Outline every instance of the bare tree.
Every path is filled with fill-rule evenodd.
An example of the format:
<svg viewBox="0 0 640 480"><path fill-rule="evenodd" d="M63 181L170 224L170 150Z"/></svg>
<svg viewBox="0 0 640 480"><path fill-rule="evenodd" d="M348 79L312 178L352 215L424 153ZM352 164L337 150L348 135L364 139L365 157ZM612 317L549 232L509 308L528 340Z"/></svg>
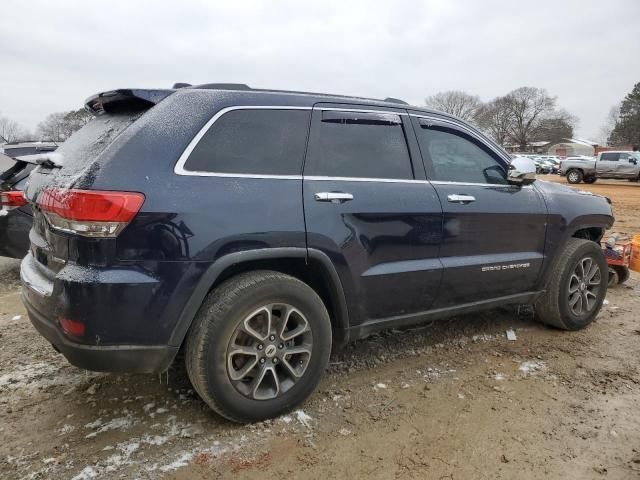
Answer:
<svg viewBox="0 0 640 480"><path fill-rule="evenodd" d="M83 127L93 116L83 109L65 112L58 112L48 115L45 120L38 125L37 132L41 139L57 142L65 141L68 138L76 131Z"/></svg>
<svg viewBox="0 0 640 480"><path fill-rule="evenodd" d="M620 114L620 105L613 105L610 109L606 117L603 125L599 130L597 139L600 145L605 146L608 144L608 140L616 125Z"/></svg>
<svg viewBox="0 0 640 480"><path fill-rule="evenodd" d="M468 121L474 121L477 113L482 104L481 99L477 96L461 91L452 90L438 93L427 98L425 102L429 108L453 115L461 119Z"/></svg>
<svg viewBox="0 0 640 480"><path fill-rule="evenodd" d="M532 87L522 87L513 91L506 95L507 100L512 121L510 128L510 138L517 144L521 150L525 151L528 143L532 140L542 121L549 118L553 115L556 103L556 98L548 95L546 90Z"/></svg>
<svg viewBox="0 0 640 480"><path fill-rule="evenodd" d="M491 137L499 144L503 145L508 142L512 120L510 108L508 100L504 97L498 97L479 108L476 115L476 122L481 130Z"/></svg>
<svg viewBox="0 0 640 480"><path fill-rule="evenodd" d="M553 144L561 141L567 138L572 138L573 134L578 122L577 118L562 108L549 113L543 118L539 122L535 130L533 131L531 139L535 141L548 141Z"/></svg>
<svg viewBox="0 0 640 480"><path fill-rule="evenodd" d="M0 142L5 141L9 143L18 141L25 140L28 135L27 131L16 122L4 116L0 115Z"/></svg>

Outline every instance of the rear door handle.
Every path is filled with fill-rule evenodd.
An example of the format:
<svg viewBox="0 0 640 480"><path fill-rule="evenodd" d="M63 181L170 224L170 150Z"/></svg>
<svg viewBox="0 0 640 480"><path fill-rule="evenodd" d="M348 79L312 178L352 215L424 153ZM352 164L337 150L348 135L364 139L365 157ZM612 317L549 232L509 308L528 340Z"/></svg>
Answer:
<svg viewBox="0 0 640 480"><path fill-rule="evenodd" d="M449 203L452 203L467 204L475 201L477 199L475 197L470 195L455 194L451 194L447 196Z"/></svg>
<svg viewBox="0 0 640 480"><path fill-rule="evenodd" d="M349 193L339 192L319 192L314 194L314 198L316 201L323 202L342 203L353 200L353 195Z"/></svg>

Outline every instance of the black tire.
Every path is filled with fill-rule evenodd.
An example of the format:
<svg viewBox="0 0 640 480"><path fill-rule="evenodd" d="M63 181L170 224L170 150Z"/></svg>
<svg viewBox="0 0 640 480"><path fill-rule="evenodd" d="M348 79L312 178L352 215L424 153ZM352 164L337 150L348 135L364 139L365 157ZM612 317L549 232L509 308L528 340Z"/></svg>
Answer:
<svg viewBox="0 0 640 480"><path fill-rule="evenodd" d="M549 280L544 293L535 304L537 317L539 321L558 328L568 330L580 330L589 324L595 319L601 308L606 295L608 279L608 267L606 259L599 245L589 240L571 238L558 255L549 273ZM580 265L586 259L590 259L589 271L593 265L598 267L599 282L597 286L591 286L590 282L578 280L576 289L572 294L569 290L576 286L576 272ZM584 311L580 314L576 313L577 305L571 306L568 299L575 299L576 292L580 297L579 302L581 307L585 303ZM583 286L591 293L583 294ZM584 300L587 296L592 300L592 304Z"/></svg>
<svg viewBox="0 0 640 480"><path fill-rule="evenodd" d="M617 274L618 278L618 283L625 283L630 277L630 272L629 268L621 265L612 265L611 268L613 268Z"/></svg>
<svg viewBox="0 0 640 480"><path fill-rule="evenodd" d="M291 409L307 398L316 387L327 365L331 350L331 326L328 313L322 300L308 285L293 277L274 271L255 271L238 275L226 281L208 295L200 309L188 334L186 346L186 366L188 375L197 393L217 413L229 420L241 423L258 421L277 416ZM280 379L277 383L275 398L255 399L256 393L254 388L251 397L238 390L239 381L232 382L229 369L233 358L229 350L235 347L241 323L246 326L249 318L267 304L272 309L275 303L290 306L303 313L312 336L312 348L304 370L296 380L287 380L290 385L286 391L280 392ZM282 372L284 365L271 365L272 357L265 357L270 345L262 346L260 356L256 354L256 361L265 359L269 367ZM255 369L265 369L255 362ZM254 373L254 380L261 374ZM270 341L265 338L264 344Z"/></svg>
<svg viewBox="0 0 640 480"><path fill-rule="evenodd" d="M585 177L583 181L587 184L592 184L596 182L597 180L597 178L593 176L589 177Z"/></svg>
<svg viewBox="0 0 640 480"><path fill-rule="evenodd" d="M577 169L571 169L567 172L566 176L568 183L573 184L578 184L582 181L583 177L583 173L581 170Z"/></svg>

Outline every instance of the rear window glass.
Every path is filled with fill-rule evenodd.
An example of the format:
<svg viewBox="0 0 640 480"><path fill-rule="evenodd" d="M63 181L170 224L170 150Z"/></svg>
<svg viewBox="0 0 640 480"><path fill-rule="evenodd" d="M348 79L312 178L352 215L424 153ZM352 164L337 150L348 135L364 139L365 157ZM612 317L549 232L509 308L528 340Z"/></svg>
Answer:
<svg viewBox="0 0 640 480"><path fill-rule="evenodd" d="M89 162L97 158L115 139L119 135L129 126L139 118L144 112L132 112L100 115L95 117L63 143L57 150L49 155L56 163L62 165L65 170L80 170Z"/></svg>
<svg viewBox="0 0 640 480"><path fill-rule="evenodd" d="M215 121L196 146L186 161L184 168L189 171L235 174L300 175L305 149L310 111L298 110L258 110L244 109L227 112Z"/></svg>

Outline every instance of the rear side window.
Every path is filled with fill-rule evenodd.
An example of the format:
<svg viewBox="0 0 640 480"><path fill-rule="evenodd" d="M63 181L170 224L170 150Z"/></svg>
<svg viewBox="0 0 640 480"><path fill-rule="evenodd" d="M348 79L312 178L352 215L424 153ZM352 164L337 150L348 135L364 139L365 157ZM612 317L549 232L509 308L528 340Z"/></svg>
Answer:
<svg viewBox="0 0 640 480"><path fill-rule="evenodd" d="M603 153L601 157L601 160L604 161L618 161L619 159L619 153Z"/></svg>
<svg viewBox="0 0 640 480"><path fill-rule="evenodd" d="M310 112L304 110L240 109L230 111L224 114L215 121L196 146L187 159L184 168L189 171L235 174L290 175L300 175L305 151Z"/></svg>
<svg viewBox="0 0 640 480"><path fill-rule="evenodd" d="M317 112L313 125L307 162L308 166L305 170L305 175L318 176L395 179L414 179L411 162L400 116L395 114L330 111Z"/></svg>

